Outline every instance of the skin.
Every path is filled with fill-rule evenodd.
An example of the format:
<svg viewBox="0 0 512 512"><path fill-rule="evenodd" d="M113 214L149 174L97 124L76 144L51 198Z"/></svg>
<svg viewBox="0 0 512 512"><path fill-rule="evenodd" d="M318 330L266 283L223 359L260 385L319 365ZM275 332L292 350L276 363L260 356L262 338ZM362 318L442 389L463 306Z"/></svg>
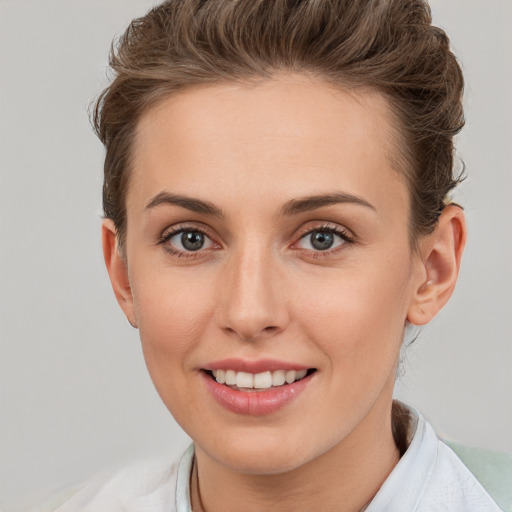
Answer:
<svg viewBox="0 0 512 512"><path fill-rule="evenodd" d="M196 466L202 505L208 512L225 510L334 511L358 511L370 501L400 458L391 434L391 406L396 367L406 320L418 325L427 323L447 301L455 285L465 238L463 211L453 205L445 208L435 232L419 241L419 249L413 253L408 235L409 195L406 182L392 165L394 131L384 98L376 93L362 91L347 93L301 75L282 75L258 85L227 83L190 88L170 97L141 117L134 147L134 165L126 200L127 214L126 254L118 253L115 228L109 219L102 224L105 259L117 299L131 324L139 328L147 368L163 401L196 445ZM201 371L209 362L230 357L252 360L272 358L318 369L302 393L278 412L257 417L237 414L220 407L206 390ZM204 249L186 254L178 236L161 242L171 227L205 230L208 236ZM191 197L210 202L223 212L223 217L166 202L147 207L161 193ZM350 200L286 214L282 210L295 199L334 194L345 194ZM341 230L351 241L335 236L334 248L319 252L311 245L310 232L327 227ZM199 492L193 487L193 506L198 507Z"/></svg>

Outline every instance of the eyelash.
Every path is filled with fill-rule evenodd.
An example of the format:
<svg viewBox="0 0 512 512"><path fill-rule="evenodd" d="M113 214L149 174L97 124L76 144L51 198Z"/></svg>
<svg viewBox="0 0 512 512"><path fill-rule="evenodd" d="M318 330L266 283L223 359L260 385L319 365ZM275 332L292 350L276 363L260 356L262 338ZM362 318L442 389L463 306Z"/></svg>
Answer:
<svg viewBox="0 0 512 512"><path fill-rule="evenodd" d="M212 240L207 231L197 226L178 226L180 227L172 228L165 232L157 242L158 245L163 245L165 251L179 258L198 258L204 251L200 250L196 251L182 251L173 247L172 245L168 243L173 237L182 233L199 233L201 234L210 240Z"/></svg>
<svg viewBox="0 0 512 512"><path fill-rule="evenodd" d="M303 251L307 252L308 256L316 259L332 255L343 249L346 244L353 244L355 241L352 235L346 230L339 227L335 227L329 224L326 224L321 226L316 226L301 233L297 241L292 245L297 245L302 240L316 232L327 233L335 235L341 239L342 243L337 246L333 249L319 250L311 250L303 249Z"/></svg>
<svg viewBox="0 0 512 512"><path fill-rule="evenodd" d="M318 226L307 230L301 233L297 241L292 244L292 248L308 236L316 232L329 233L335 235L344 241L333 249L319 250L311 250L303 249L310 257L317 258L326 257L341 250L347 244L354 244L354 237L345 230L328 224L322 226ZM207 230L197 226L179 226L166 231L159 239L156 245L162 245L168 253L179 258L196 258L202 256L205 251L200 249L196 251L183 251L176 249L168 242L177 235L188 232L201 234L210 240L213 244L217 245L208 234Z"/></svg>

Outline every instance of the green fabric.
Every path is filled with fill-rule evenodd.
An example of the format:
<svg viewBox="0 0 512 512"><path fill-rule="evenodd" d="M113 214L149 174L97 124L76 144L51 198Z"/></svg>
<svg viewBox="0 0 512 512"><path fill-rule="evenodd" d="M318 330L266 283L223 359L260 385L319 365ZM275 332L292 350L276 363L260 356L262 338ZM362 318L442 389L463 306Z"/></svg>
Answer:
<svg viewBox="0 0 512 512"><path fill-rule="evenodd" d="M512 512L512 454L506 453L480 448L475 448L452 442L444 441L456 454L487 491L501 509L505 512Z"/></svg>

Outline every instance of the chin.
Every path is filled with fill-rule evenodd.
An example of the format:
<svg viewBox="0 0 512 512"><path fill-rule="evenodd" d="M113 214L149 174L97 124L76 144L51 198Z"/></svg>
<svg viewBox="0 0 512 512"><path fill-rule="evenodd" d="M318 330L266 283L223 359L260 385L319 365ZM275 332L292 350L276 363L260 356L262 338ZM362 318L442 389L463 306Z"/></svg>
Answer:
<svg viewBox="0 0 512 512"><path fill-rule="evenodd" d="M273 452L269 453L265 450L260 450L248 453L247 452L239 453L230 452L225 459L219 461L228 468L238 473L263 476L268 475L275 475L288 473L300 467L305 463L304 454L294 454L291 456L286 453L279 453Z"/></svg>
<svg viewBox="0 0 512 512"><path fill-rule="evenodd" d="M240 433L236 436L230 436L229 440L218 441L214 444L210 443L206 446L202 446L196 443L196 446L201 446L202 450L207 453L209 457L225 467L238 473L264 476L288 473L297 469L322 454L315 454L306 449L305 443L291 438L285 439L278 435L256 436L245 436Z"/></svg>

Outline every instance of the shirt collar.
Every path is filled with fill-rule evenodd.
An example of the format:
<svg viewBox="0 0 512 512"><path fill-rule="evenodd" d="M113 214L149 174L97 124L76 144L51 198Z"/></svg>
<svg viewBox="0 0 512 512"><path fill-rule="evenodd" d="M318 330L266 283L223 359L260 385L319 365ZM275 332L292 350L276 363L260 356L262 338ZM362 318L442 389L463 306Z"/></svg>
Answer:
<svg viewBox="0 0 512 512"><path fill-rule="evenodd" d="M194 456L194 446L192 443L186 451L179 462L177 474L176 487L176 508L177 512L192 512L190 494L190 476L191 474Z"/></svg>
<svg viewBox="0 0 512 512"><path fill-rule="evenodd" d="M403 510L414 511L421 499L434 469L437 457L437 437L432 428L414 408L401 404L408 410L410 417L408 437L411 441L407 450L365 510L365 512L381 512L385 510ZM191 444L179 462L176 485L176 506L177 512L192 512L190 494L190 477L192 469L194 454L194 445Z"/></svg>
<svg viewBox="0 0 512 512"><path fill-rule="evenodd" d="M437 437L433 429L415 409L404 405L410 414L409 433L410 443L406 451L368 506L365 512L380 512L389 510L398 511L412 511L416 510L424 494L435 467L438 453L437 444Z"/></svg>

